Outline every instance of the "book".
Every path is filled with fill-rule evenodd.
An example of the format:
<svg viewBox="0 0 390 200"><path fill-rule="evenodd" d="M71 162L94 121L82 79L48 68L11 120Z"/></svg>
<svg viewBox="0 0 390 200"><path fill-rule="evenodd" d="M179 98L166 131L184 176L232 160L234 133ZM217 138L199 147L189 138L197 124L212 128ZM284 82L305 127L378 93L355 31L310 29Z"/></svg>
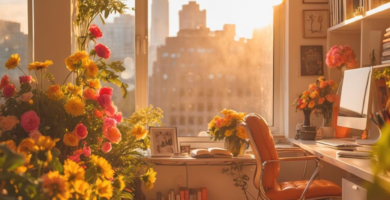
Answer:
<svg viewBox="0 0 390 200"><path fill-rule="evenodd" d="M390 27L386 29L386 32L390 32Z"/></svg>
<svg viewBox="0 0 390 200"><path fill-rule="evenodd" d="M180 196L181 200L189 200L189 189L184 187L180 187L179 189L180 193Z"/></svg>
<svg viewBox="0 0 390 200"><path fill-rule="evenodd" d="M228 151L226 149L220 148L218 148L214 147L216 148L200 149L195 149L191 151L191 157L198 158L208 158L212 157L217 158L232 158L232 154Z"/></svg>
<svg viewBox="0 0 390 200"><path fill-rule="evenodd" d="M383 56L390 56L390 49L388 50L383 52L382 55Z"/></svg>
<svg viewBox="0 0 390 200"><path fill-rule="evenodd" d="M383 61L385 61L390 60L390 56L382 56L381 59Z"/></svg>
<svg viewBox="0 0 390 200"><path fill-rule="evenodd" d="M383 42L383 43L387 43L390 42L390 38L386 38L388 39L384 39Z"/></svg>
<svg viewBox="0 0 390 200"><path fill-rule="evenodd" d="M386 32L386 34L384 34L385 39L386 38L390 37L390 32Z"/></svg>
<svg viewBox="0 0 390 200"><path fill-rule="evenodd" d="M157 192L156 195L156 200L162 200L162 196L161 192Z"/></svg>
<svg viewBox="0 0 390 200"><path fill-rule="evenodd" d="M386 61L381 61L382 64L389 64L390 62L390 60L384 60Z"/></svg>
<svg viewBox="0 0 390 200"><path fill-rule="evenodd" d="M179 194L177 195L176 196L176 200L181 200L181 196Z"/></svg>
<svg viewBox="0 0 390 200"><path fill-rule="evenodd" d="M180 200L184 200L184 190L180 189L179 193L180 195Z"/></svg>
<svg viewBox="0 0 390 200"><path fill-rule="evenodd" d="M202 188L198 188L197 191L197 200L202 200L201 189Z"/></svg>
<svg viewBox="0 0 390 200"><path fill-rule="evenodd" d="M207 200L207 188L203 187L201 189L201 195L202 199L200 200Z"/></svg>

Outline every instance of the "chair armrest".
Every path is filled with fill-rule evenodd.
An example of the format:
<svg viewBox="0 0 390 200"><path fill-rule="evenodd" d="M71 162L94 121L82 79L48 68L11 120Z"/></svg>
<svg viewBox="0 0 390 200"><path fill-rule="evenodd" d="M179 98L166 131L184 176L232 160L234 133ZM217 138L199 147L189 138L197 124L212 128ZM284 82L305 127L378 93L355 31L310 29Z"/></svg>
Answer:
<svg viewBox="0 0 390 200"><path fill-rule="evenodd" d="M305 153L305 151L300 148L292 147L290 148L276 148L277 153L291 153L295 152L298 153Z"/></svg>

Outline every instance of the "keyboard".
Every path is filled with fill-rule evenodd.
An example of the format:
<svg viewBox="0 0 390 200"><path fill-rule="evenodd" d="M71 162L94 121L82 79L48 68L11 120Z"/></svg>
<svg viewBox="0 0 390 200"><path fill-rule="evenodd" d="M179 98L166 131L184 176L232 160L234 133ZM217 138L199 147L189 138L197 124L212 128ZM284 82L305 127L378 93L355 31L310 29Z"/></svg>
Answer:
<svg viewBox="0 0 390 200"><path fill-rule="evenodd" d="M336 139L326 139L324 140L318 140L316 141L317 143L325 145L336 148L345 148L343 147L354 148L361 146L353 141L351 141Z"/></svg>

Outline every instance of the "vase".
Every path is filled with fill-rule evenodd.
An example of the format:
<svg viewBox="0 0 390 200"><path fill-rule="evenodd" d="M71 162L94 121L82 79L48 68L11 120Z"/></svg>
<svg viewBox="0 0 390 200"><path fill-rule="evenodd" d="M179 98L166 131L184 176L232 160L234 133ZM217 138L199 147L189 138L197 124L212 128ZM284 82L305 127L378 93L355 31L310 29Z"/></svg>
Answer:
<svg viewBox="0 0 390 200"><path fill-rule="evenodd" d="M304 115L304 119L303 126L309 126L311 125L310 121L310 117L312 110L308 109L304 109L306 110L303 110Z"/></svg>
<svg viewBox="0 0 390 200"><path fill-rule="evenodd" d="M241 155L245 154L246 149L249 147L249 140L244 140L237 137L226 137L225 140L224 144L224 148L234 155L232 156L234 157L238 157L236 156Z"/></svg>

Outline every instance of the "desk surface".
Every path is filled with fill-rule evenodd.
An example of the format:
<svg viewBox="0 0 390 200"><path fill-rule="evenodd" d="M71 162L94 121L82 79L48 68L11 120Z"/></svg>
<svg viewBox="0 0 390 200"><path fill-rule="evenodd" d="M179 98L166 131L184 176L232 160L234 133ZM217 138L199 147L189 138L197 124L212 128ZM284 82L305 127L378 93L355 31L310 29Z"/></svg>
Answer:
<svg viewBox="0 0 390 200"><path fill-rule="evenodd" d="M252 157L252 158L245 157L223 158L194 158L190 157L186 158L181 158L159 157L148 157L147 160L157 165L179 166L188 165L212 165L216 166L225 165L230 165L234 163L240 163L244 165L254 165L256 164L256 160Z"/></svg>
<svg viewBox="0 0 390 200"><path fill-rule="evenodd" d="M374 177L371 166L372 164L370 159L343 158L338 157L336 154L337 150L324 146L316 144L316 141L295 140L291 140L294 146L298 146L303 149L311 153L316 156L322 160L338 167L363 179L367 181L373 182ZM382 175L380 179L390 184L390 177Z"/></svg>

